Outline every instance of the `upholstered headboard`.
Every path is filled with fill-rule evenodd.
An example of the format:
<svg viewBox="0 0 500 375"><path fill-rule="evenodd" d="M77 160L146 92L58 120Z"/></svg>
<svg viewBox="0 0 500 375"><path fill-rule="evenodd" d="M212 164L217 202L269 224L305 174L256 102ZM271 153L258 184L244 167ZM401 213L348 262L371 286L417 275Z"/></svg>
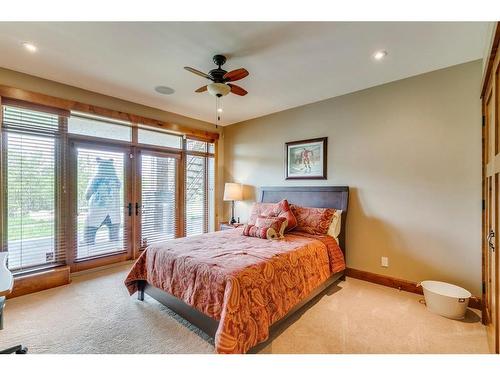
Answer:
<svg viewBox="0 0 500 375"><path fill-rule="evenodd" d="M345 236L346 230L346 223L348 204L349 186L322 186L318 187L304 186L298 187L261 187L261 202L270 203L278 202L283 199L287 199L289 203L308 207L333 208L342 210L341 229L339 236L339 244L345 256L346 252Z"/></svg>

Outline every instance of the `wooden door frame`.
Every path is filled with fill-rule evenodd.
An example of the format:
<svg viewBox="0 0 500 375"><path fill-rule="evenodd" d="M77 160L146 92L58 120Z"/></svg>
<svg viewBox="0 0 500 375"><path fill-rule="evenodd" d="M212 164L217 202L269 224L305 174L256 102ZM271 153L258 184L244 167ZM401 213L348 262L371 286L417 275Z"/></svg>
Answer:
<svg viewBox="0 0 500 375"><path fill-rule="evenodd" d="M500 43L500 23L496 23L488 60L483 74L481 91L482 107L482 203L483 208L482 217L482 290L482 321L484 325L494 324L493 339L494 343L493 351L499 353L499 259L498 255L499 249L499 228L498 193L493 197L494 201L489 199L490 195L491 184L495 184L495 187L498 191L498 173L500 173L500 146L498 141L499 133L500 87L498 87L500 71L498 47ZM490 264L488 263L490 250L487 239L490 225L495 229L495 251L493 255L495 261L494 276L495 293L492 297L495 302L494 316L491 316L487 304L489 300L487 287ZM488 114L490 100L493 100L493 123L491 123ZM495 223L490 223L492 210L495 217ZM493 152L489 153L489 146L492 142ZM495 139L491 140L492 132ZM487 182L490 178L491 183Z"/></svg>
<svg viewBox="0 0 500 375"><path fill-rule="evenodd" d="M125 152L124 167L124 202L133 202L133 179L134 179L130 154L133 156L132 146L118 142L91 140L86 140L76 137L69 137L68 141L67 164L68 175L67 176L67 207L68 217L66 230L67 250L67 263L70 267L71 272L76 272L132 259L133 257L133 239L134 215L130 216L124 214L124 240L125 248L123 252L118 252L109 254L105 254L76 261L75 256L77 248L77 216L78 212L77 201L77 155L76 151L78 146L83 146L90 149L94 149L106 151L120 151Z"/></svg>

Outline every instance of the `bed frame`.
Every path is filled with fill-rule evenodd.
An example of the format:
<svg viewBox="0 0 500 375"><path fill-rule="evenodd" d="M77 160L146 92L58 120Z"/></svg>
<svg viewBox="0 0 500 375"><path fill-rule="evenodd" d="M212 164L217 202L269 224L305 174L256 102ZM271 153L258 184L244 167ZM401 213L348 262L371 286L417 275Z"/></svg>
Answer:
<svg viewBox="0 0 500 375"><path fill-rule="evenodd" d="M327 186L315 187L306 186L302 187L262 187L260 202L269 203L278 202L283 199L287 199L290 204L295 204L309 207L334 208L342 210L341 223L341 231L339 235L339 244L346 257L346 252L345 235L346 231L349 188L346 186ZM176 297L143 281L138 281L138 299L143 301L146 294L163 304L189 322L193 324L206 333L209 337L214 338L220 322L202 313ZM344 270L334 274L321 285L311 292L309 296L297 305L281 319L275 323L270 328L271 332L270 337L284 321L328 288L336 281L345 279Z"/></svg>

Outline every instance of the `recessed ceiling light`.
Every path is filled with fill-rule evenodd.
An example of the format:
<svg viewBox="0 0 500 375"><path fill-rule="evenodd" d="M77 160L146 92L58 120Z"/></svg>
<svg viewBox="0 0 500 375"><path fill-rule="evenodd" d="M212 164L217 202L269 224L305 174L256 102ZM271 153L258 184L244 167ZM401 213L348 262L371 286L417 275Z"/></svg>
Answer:
<svg viewBox="0 0 500 375"><path fill-rule="evenodd" d="M166 95L172 95L175 91L175 90L169 87L165 86L157 86L156 88L155 86L155 91L161 94Z"/></svg>
<svg viewBox="0 0 500 375"><path fill-rule="evenodd" d="M35 45L29 42L23 42L22 44L24 48L28 51L32 53L36 52L38 49Z"/></svg>
<svg viewBox="0 0 500 375"><path fill-rule="evenodd" d="M376 60L381 60L385 58L388 54L388 52L384 50L379 50L381 51L377 51L373 54L373 58Z"/></svg>

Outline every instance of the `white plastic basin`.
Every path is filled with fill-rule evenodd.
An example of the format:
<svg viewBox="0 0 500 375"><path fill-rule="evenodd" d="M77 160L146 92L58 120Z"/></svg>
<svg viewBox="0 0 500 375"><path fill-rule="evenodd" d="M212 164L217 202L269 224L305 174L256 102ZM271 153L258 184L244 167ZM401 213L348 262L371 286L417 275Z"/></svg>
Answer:
<svg viewBox="0 0 500 375"><path fill-rule="evenodd" d="M423 289L427 309L432 312L452 319L463 319L471 296L471 293L465 289L455 285L438 281L424 281L420 283Z"/></svg>

